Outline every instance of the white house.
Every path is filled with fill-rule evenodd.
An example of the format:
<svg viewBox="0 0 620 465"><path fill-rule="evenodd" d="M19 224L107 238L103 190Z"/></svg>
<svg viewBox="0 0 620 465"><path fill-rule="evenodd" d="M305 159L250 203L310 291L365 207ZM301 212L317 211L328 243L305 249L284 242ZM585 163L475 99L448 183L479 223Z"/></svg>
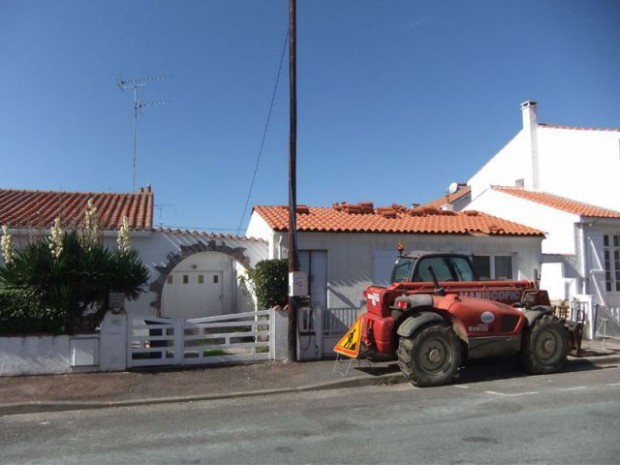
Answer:
<svg viewBox="0 0 620 465"><path fill-rule="evenodd" d="M471 253L475 255L475 264L487 278L534 279L540 263L541 241L545 235L539 230L485 214L472 211L462 213L426 208L408 209L399 205L377 208L369 202L354 205L345 203L327 207L314 207L298 206L297 225L297 240L301 269L309 272L312 306L326 308L356 308L360 306L363 290L370 284L387 283L397 254L396 245L401 241L407 250L418 250ZM253 211L246 235L267 241L269 258L281 258L287 256L288 230L288 206L256 206Z"/></svg>
<svg viewBox="0 0 620 465"><path fill-rule="evenodd" d="M92 199L100 220L104 244L111 248L116 247L117 232L125 216L130 220L132 246L139 252L142 261L149 268L150 278L148 289L135 301L126 302L126 309L133 314L189 318L245 312L253 308L253 300L242 287L238 278L267 256L267 243L261 240L234 236L165 229L154 229L152 225L153 217L154 194L148 186L137 193L58 192L0 189L0 226L6 225L17 248L24 246L33 236L47 234L56 217L60 217L66 228L75 228L82 222L88 200Z"/></svg>
<svg viewBox="0 0 620 465"><path fill-rule="evenodd" d="M620 306L620 212L593 206L547 193L531 191L520 188L492 186L473 200L467 208L475 209L502 216L545 231L547 236L542 245L542 265L541 286L548 290L552 300L566 300L577 295L594 295L596 303L614 307Z"/></svg>
<svg viewBox="0 0 620 465"><path fill-rule="evenodd" d="M523 127L510 142L486 163L468 182L470 201L466 206L454 205L458 209L482 211L542 230L547 235L542 245L542 286L549 290L552 300L579 300L611 310L620 306L620 195L614 194L620 175L620 129L600 129L538 123L537 102L527 101L521 105Z"/></svg>
<svg viewBox="0 0 620 465"><path fill-rule="evenodd" d="M617 184L620 177L620 129L599 129L538 123L536 102L528 101L521 104L523 127L506 146L490 159L467 183L471 188L471 193L473 200L491 185L522 187L531 191L551 193L555 195L614 210L620 211L620 195L614 195L612 190Z"/></svg>

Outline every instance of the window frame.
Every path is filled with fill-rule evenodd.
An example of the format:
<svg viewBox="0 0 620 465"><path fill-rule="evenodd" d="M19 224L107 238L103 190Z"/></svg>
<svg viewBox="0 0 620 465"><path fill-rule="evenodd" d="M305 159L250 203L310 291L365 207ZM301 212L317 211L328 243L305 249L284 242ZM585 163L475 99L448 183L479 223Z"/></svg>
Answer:
<svg viewBox="0 0 620 465"><path fill-rule="evenodd" d="M608 293L620 293L620 234L605 234L603 238L603 258L605 282L605 291Z"/></svg>
<svg viewBox="0 0 620 465"><path fill-rule="evenodd" d="M472 264L476 273L480 278L481 281L509 281L514 280L515 272L514 268L515 260L515 254L506 254L499 253L495 254L475 254L472 258ZM502 278L497 277L497 258L507 258L510 262L510 277ZM476 266L475 258L480 259L484 258L488 260L489 277L488 279L484 279Z"/></svg>

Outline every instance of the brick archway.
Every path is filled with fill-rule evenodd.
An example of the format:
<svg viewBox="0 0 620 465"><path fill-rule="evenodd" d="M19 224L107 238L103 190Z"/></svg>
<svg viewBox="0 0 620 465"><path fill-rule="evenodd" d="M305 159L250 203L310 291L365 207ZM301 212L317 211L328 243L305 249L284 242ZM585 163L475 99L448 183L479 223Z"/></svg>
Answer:
<svg viewBox="0 0 620 465"><path fill-rule="evenodd" d="M163 289L169 274L180 262L196 254L207 252L218 252L227 255L231 257L247 269L251 269L249 257L246 254L246 249L242 247L231 248L223 242L218 244L214 239L207 242L199 242L189 245L181 245L179 253L169 253L167 257L167 262L165 266L156 266L155 268L158 273L157 279L149 285L149 290L157 294L156 300L150 304L155 310L157 316L161 316L161 305Z"/></svg>

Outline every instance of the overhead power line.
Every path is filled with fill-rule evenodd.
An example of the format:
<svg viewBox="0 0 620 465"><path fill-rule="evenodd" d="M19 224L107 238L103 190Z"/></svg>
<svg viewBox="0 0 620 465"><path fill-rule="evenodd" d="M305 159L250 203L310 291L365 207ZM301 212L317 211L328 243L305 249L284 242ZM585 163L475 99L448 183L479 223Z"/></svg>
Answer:
<svg viewBox="0 0 620 465"><path fill-rule="evenodd" d="M284 59L289 37L289 31L287 30L277 74L266 121L258 154L255 165L247 197L244 205L240 222L236 231L238 235L241 230L245 216L251 197L262 155L267 134L271 116L275 100Z"/></svg>

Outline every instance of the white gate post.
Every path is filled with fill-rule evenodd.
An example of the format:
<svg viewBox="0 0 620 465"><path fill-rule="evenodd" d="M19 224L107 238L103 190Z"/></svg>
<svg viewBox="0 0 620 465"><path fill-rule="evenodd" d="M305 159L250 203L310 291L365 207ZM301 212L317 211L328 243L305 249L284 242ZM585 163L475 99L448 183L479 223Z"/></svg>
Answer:
<svg viewBox="0 0 620 465"><path fill-rule="evenodd" d="M324 308L320 305L314 309L314 331L316 339L318 350L318 359L321 360L323 359L323 350L324 352L323 343L324 338L323 336Z"/></svg>
<svg viewBox="0 0 620 465"><path fill-rule="evenodd" d="M289 361L288 354L289 354L288 331L289 312L284 310L278 310L271 308L269 311L269 321L270 335L269 339L271 356L274 361Z"/></svg>
<svg viewBox="0 0 620 465"><path fill-rule="evenodd" d="M184 360L184 347L185 337L184 339L185 319L176 319L174 322L174 340L173 347L174 359L174 364L179 365L183 364Z"/></svg>
<svg viewBox="0 0 620 465"><path fill-rule="evenodd" d="M127 321L128 319L125 310L117 312L108 311L105 315L101 323L99 365L101 371L123 371L127 369L128 336Z"/></svg>

